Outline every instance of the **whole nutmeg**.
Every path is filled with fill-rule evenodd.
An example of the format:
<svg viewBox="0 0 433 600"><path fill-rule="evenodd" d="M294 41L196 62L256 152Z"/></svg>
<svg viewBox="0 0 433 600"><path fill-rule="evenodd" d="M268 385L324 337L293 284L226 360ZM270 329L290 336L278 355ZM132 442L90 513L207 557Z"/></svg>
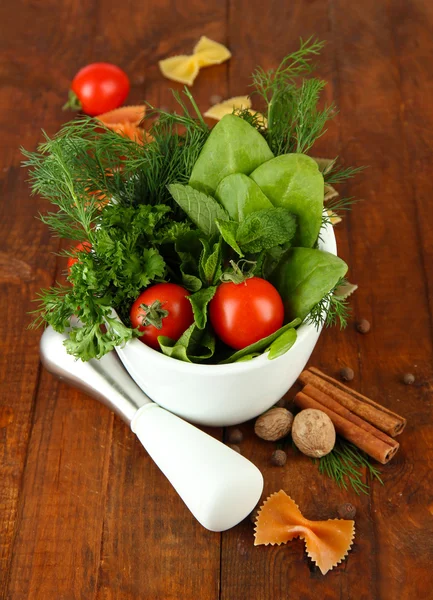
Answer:
<svg viewBox="0 0 433 600"><path fill-rule="evenodd" d="M287 453L280 449L276 449L273 453L271 457L271 463L275 466L280 466L280 467L285 465L287 460Z"/></svg>
<svg viewBox="0 0 433 600"><path fill-rule="evenodd" d="M350 503L344 503L340 505L339 505L337 509L337 513L340 518L342 519L346 519L353 520L356 514L356 508Z"/></svg>
<svg viewBox="0 0 433 600"><path fill-rule="evenodd" d="M254 428L256 435L262 439L269 441L276 441L286 436L291 431L293 420L293 414L285 408L275 407L277 408L272 408L257 418Z"/></svg>
<svg viewBox="0 0 433 600"><path fill-rule="evenodd" d="M306 409L298 413L294 419L292 430L292 439L297 448L305 455L315 458L320 458L330 453L335 446L336 434L334 426L328 415L321 411L316 409Z"/></svg>

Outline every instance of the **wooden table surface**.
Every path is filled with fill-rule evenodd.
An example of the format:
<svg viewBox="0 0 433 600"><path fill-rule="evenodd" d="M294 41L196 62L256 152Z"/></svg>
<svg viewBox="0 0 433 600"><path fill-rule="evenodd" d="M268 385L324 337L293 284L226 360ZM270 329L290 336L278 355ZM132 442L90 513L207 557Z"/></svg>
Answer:
<svg viewBox="0 0 433 600"><path fill-rule="evenodd" d="M433 270L432 152L433 142L433 3L429 0L267 0L206 0L137 2L4 0L0 7L0 110L1 131L0 304L0 599L5 600L199 600L362 599L417 600L433 598L433 418L432 410L433 344L432 330ZM31 301L41 286L50 286L65 264L54 255L59 243L35 217L48 203L30 196L19 148L35 149L43 128L52 135L67 118L61 109L72 75L85 63L102 60L117 63L129 73L132 82L131 101L174 107L169 87L181 88L161 77L156 61L173 54L189 52L202 34L227 44L234 56L227 64L202 70L192 90L202 109L209 107L211 95L226 97L248 93L249 75L255 66L275 67L283 56L296 48L298 38L315 35L328 41L318 71L328 82L326 96L337 103L341 112L317 147L316 154L332 157L339 155L345 165L370 165L366 172L342 187L343 194L364 199L336 229L340 254L350 265L349 279L360 286L353 298L353 317L346 331L328 330L322 336L311 361L334 375L345 364L355 369L355 388L408 417L398 456L383 471L384 486L375 483L368 497L340 490L307 459L290 454L286 468L270 467L269 459L274 446L255 437L250 423L243 425L242 452L264 472L265 495L282 488L291 494L309 518L334 518L337 504L348 500L356 506L356 542L347 560L324 577L309 562L300 539L280 547L253 547L253 528L248 519L223 535L206 531L197 523L126 426L103 406L57 381L41 368L38 355L39 331L26 331ZM352 326L356 318L367 318L372 325L370 334L362 336ZM400 381L405 372L415 373L416 384L407 387Z"/></svg>

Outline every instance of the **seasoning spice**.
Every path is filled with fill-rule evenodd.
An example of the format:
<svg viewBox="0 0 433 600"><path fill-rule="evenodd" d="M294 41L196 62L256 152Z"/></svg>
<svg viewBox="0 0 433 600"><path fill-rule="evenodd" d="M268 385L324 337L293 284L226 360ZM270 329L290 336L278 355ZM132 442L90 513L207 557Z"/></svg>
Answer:
<svg viewBox="0 0 433 600"><path fill-rule="evenodd" d="M276 449L273 453L271 457L271 462L274 466L278 466L280 467L285 465L287 460L287 453L280 449Z"/></svg>
<svg viewBox="0 0 433 600"><path fill-rule="evenodd" d="M329 416L335 427L337 433L383 464L389 462L399 448L399 444L391 437L385 434L383 430L387 430L396 435L401 432L406 424L406 420L338 382L322 373L317 369L311 368L300 375L301 382L306 384L302 391L297 394L294 399L296 405L303 409L311 408L321 410Z"/></svg>
<svg viewBox="0 0 433 600"><path fill-rule="evenodd" d="M238 444L242 442L243 440L243 434L241 430L237 428L229 429L227 441L231 444Z"/></svg>
<svg viewBox="0 0 433 600"><path fill-rule="evenodd" d="M236 452L240 454L241 454L241 451L239 446L235 444L228 444L229 447Z"/></svg>
<svg viewBox="0 0 433 600"><path fill-rule="evenodd" d="M294 419L292 430L292 439L297 448L304 454L313 458L320 458L330 453L335 445L336 437L335 428L329 416L320 410L309 408L298 413Z"/></svg>
<svg viewBox="0 0 433 600"><path fill-rule="evenodd" d="M405 373L403 377L403 382L407 385L412 385L415 381L415 376L411 373Z"/></svg>
<svg viewBox="0 0 433 600"><path fill-rule="evenodd" d="M356 515L356 508L350 503L342 503L344 504L339 505L337 509L337 513L340 518L342 519L346 519L353 520Z"/></svg>
<svg viewBox="0 0 433 600"><path fill-rule="evenodd" d="M349 367L345 367L340 370L340 376L343 380L348 381L350 381L354 379L354 370Z"/></svg>
<svg viewBox="0 0 433 600"><path fill-rule="evenodd" d="M365 334L369 332L371 327L369 321L365 319L362 319L356 323L356 328L359 333Z"/></svg>
<svg viewBox="0 0 433 600"><path fill-rule="evenodd" d="M269 410L257 418L254 428L256 435L262 439L269 441L276 441L288 435L292 427L293 419L293 414L286 409L277 407Z"/></svg>
<svg viewBox="0 0 433 600"><path fill-rule="evenodd" d="M406 419L388 409L356 391L348 387L314 367L311 367L307 370L303 371L299 377L299 381L305 385L310 384L318 390L329 396L339 404L371 424L376 428L386 433L390 436L394 437L401 434L406 424Z"/></svg>

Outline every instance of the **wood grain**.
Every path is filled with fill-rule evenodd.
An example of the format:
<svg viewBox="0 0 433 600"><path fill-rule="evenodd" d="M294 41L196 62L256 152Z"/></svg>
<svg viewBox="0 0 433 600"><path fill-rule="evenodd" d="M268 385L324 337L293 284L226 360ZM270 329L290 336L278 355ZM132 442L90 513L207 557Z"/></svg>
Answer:
<svg viewBox="0 0 433 600"><path fill-rule="evenodd" d="M2 199L0 206L0 381L0 600L197 600L339 599L348 600L423 600L431 597L433 542L433 416L432 412L433 346L433 213L431 195L433 54L433 5L427 0L365 0L361 3L336 0L245 2L162 1L149 3L68 0L61 2L4 1L0 6L0 122L2 134L0 176ZM49 286L65 266L53 255L59 244L34 217L47 204L30 196L18 146L34 149L42 127L54 134L66 117L60 110L72 75L84 63L100 60L116 62L129 73L132 85L130 100L174 108L170 87L183 87L162 79L156 61L171 54L188 53L202 34L227 44L234 55L229 63L203 70L192 89L201 109L207 110L216 94L223 98L248 92L249 75L256 65L273 68L287 52L296 48L298 36L316 35L328 42L319 64L319 73L327 80L326 101L335 101L341 111L313 152L320 156L340 156L343 165L370 165L365 173L339 188L342 195L364 198L336 229L340 255L350 264L349 279L360 286L352 301L353 315L347 331L324 331L310 363L335 376L346 364L355 370L354 388L409 418L398 456L382 470L385 486L373 483L371 496L357 496L320 475L311 461L287 448L289 459L284 468L272 467L269 459L276 445L255 438L251 422L240 427L245 435L240 450L265 473L264 497L281 488L291 494L309 519L335 518L337 505L348 500L357 507L355 544L347 560L325 577L309 562L300 539L281 547L253 547L253 524L248 520L222 535L205 531L196 522L125 425L103 407L40 371L38 356L39 332L25 331L30 301L40 286ZM369 335L358 335L353 322L365 317L373 324ZM402 385L403 372L413 372L417 379L413 386Z"/></svg>

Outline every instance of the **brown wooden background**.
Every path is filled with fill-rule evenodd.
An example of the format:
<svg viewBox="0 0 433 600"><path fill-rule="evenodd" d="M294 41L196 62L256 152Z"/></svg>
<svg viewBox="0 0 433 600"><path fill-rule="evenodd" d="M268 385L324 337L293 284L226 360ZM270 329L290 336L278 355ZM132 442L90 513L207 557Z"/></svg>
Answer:
<svg viewBox="0 0 433 600"><path fill-rule="evenodd" d="M429 0L226 0L150 1L68 0L4 0L0 5L0 195L0 379L0 600L22 600L191 600L370 599L408 600L433 598L433 466L432 365L433 241L432 181L433 112L433 3ZM284 470L268 465L273 446L254 438L250 424L244 425L243 453L264 471L266 494L284 487L310 518L334 518L336 505L347 499L357 505L356 543L347 561L325 577L310 565L299 540L278 548L253 547L253 528L248 520L223 535L207 532L198 525L128 429L103 407L56 381L40 367L38 355L39 332L25 332L31 301L40 286L48 286L64 266L54 255L58 243L34 217L47 204L30 196L18 146L34 149L41 136L41 127L54 134L66 117L61 110L71 78L80 66L98 59L117 63L129 73L133 85L130 102L148 101L161 106L173 106L169 82L161 77L156 61L171 54L189 52L202 33L227 44L234 55L229 63L201 71L193 89L202 109L208 108L212 94L227 97L248 92L249 75L255 66L274 67L287 52L296 48L298 37L314 34L328 41L319 70L328 81L327 96L337 102L341 112L316 151L325 156L340 155L345 165L371 165L364 175L344 186L342 193L365 199L337 229L340 255L350 264L350 280L360 285L353 299L353 318L367 318L373 323L370 335L360 336L351 324L345 332L325 331L312 360L332 374L345 364L354 367L356 388L408 417L409 425L401 439L402 450L383 471L385 486L374 485L371 496L358 497L321 476L307 459L291 456ZM400 383L403 372L414 372L417 382L410 388Z"/></svg>

